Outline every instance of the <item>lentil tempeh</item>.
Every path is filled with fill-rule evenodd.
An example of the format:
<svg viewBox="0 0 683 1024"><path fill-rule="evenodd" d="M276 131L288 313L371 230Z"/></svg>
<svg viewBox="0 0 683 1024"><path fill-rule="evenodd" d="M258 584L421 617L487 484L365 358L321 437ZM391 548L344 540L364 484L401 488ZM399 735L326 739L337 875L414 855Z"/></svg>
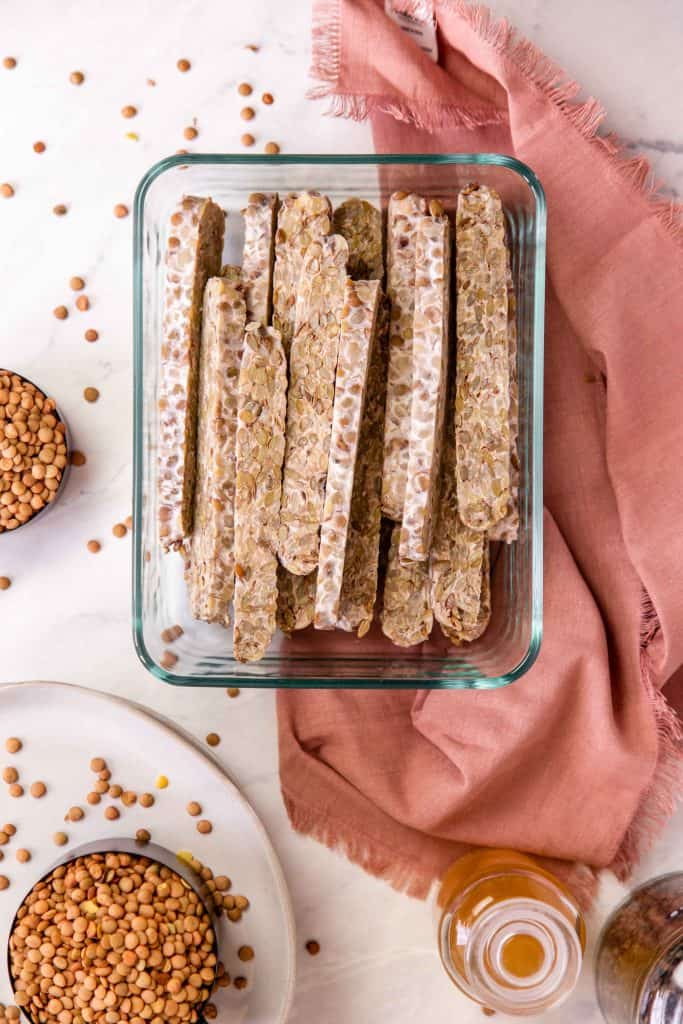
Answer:
<svg viewBox="0 0 683 1024"><path fill-rule="evenodd" d="M332 208L328 198L316 192L289 193L282 202L278 214L275 242L275 258L273 274L273 326L280 331L284 351L288 355L294 331L296 294L304 256L311 242L323 238L330 233L332 221Z"/></svg>
<svg viewBox="0 0 683 1024"><path fill-rule="evenodd" d="M510 458L508 320L505 230L502 205L498 194L485 186L469 185L458 195L456 223L457 337L455 420L457 461L456 466L459 514L464 524L474 529L488 530L505 515L510 497Z"/></svg>
<svg viewBox="0 0 683 1024"><path fill-rule="evenodd" d="M406 480L413 378L412 355L416 242L417 227L428 208L423 197L396 191L389 199L387 238L387 291L391 306L391 314L382 489L382 512L396 522L402 519Z"/></svg>
<svg viewBox="0 0 683 1024"><path fill-rule="evenodd" d="M413 331L413 388L405 494L399 552L401 561L426 561L429 556L439 474L448 368L450 285L450 224L440 204L433 200L429 205L432 216L421 219L417 232L414 324Z"/></svg>
<svg viewBox="0 0 683 1024"><path fill-rule="evenodd" d="M285 358L279 334L275 329L252 323L247 326L244 338L244 351L238 383L238 420L236 438L235 542L234 655L238 661L253 661L263 656L276 627L277 583L277 563L276 550L284 444L287 378Z"/></svg>
<svg viewBox="0 0 683 1024"><path fill-rule="evenodd" d="M348 272L350 277L355 280L382 280L384 275L383 246L383 229L381 212L371 203L363 199L351 198L341 203L334 211L333 230L345 238L349 247Z"/></svg>
<svg viewBox="0 0 683 1024"><path fill-rule="evenodd" d="M475 620L467 623L463 622L460 628L452 629L440 623L441 632L456 646L471 642L479 638L485 631L489 624L491 613L490 566L490 544L483 533L484 539L484 547L480 578L481 586L478 615Z"/></svg>
<svg viewBox="0 0 683 1024"><path fill-rule="evenodd" d="M429 601L429 577L426 563L416 562L405 565L399 561L399 546L401 527L399 523L393 524L383 596L383 607L381 615L382 633L399 646L412 646L428 639L433 625L433 617Z"/></svg>
<svg viewBox="0 0 683 1024"><path fill-rule="evenodd" d="M317 572L314 571L305 576L298 576L287 571L282 565L278 563L278 575L277 624L279 629L286 634L306 628L313 623L316 590Z"/></svg>
<svg viewBox="0 0 683 1024"><path fill-rule="evenodd" d="M270 322L272 303L273 265L278 198L277 194L252 193L249 197L247 206L243 211L245 223L245 233L242 268L248 319L266 325Z"/></svg>
<svg viewBox="0 0 683 1024"><path fill-rule="evenodd" d="M331 431L340 324L346 278L347 244L341 236L333 235L318 242L311 243L304 259L297 299L297 333L291 346L289 366L290 376L287 411L287 430L278 549L280 562L295 575L306 575L316 569L318 563L319 531L324 501Z"/></svg>
<svg viewBox="0 0 683 1024"><path fill-rule="evenodd" d="M347 631L357 630L359 638L367 633L372 622L377 592L381 527L381 487L388 346L389 308L385 298L380 304L369 370L366 400L361 428L353 490L338 621L336 626Z"/></svg>
<svg viewBox="0 0 683 1024"><path fill-rule="evenodd" d="M166 264L159 412L160 416L158 470L159 505L159 533L162 546L166 551L179 547L192 528L195 477L197 392L202 300L206 281L219 273L223 242L225 218L222 209L210 199L185 196L171 215Z"/></svg>
<svg viewBox="0 0 683 1024"><path fill-rule="evenodd" d="M380 289L378 281L353 282L349 278L345 288L341 323L328 468L321 528L314 625L319 629L332 629L336 626L339 611L357 454L373 343L375 338Z"/></svg>
<svg viewBox="0 0 683 1024"><path fill-rule="evenodd" d="M237 418L237 387L246 321L246 307L243 289L232 274L209 279L205 288L199 379L199 409L197 471L194 523L186 572L192 615L198 619L227 625L234 586L234 536L235 438Z"/></svg>
<svg viewBox="0 0 683 1024"><path fill-rule="evenodd" d="M510 449L510 496L506 513L489 531L489 539L511 543L517 539L519 531L519 507L520 463L518 445L519 417L519 398L518 389L516 299L511 269L510 251L508 247L506 267L506 281L508 301L508 330L509 386L510 390L509 399Z"/></svg>

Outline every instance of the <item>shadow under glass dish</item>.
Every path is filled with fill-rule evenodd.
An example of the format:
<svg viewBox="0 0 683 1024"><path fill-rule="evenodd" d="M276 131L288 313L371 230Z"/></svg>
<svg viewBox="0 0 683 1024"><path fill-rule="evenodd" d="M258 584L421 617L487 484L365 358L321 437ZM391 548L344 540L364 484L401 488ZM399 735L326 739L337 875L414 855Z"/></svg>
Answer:
<svg viewBox="0 0 683 1024"><path fill-rule="evenodd" d="M133 629L135 646L142 663L160 680L178 685L269 687L422 688L495 688L515 681L533 665L540 647L542 628L542 542L543 352L546 206L542 188L532 170L513 158L496 154L348 156L191 155L171 157L152 167L138 187L135 204L134 291L135 364ZM492 619L482 638L460 649L451 646L437 626L428 641L414 648L398 648L383 636L377 622L363 639L340 631L322 632L309 628L288 637L277 632L263 660L245 665L233 659L231 629L191 619L180 555L162 555L157 536L157 467L161 329L165 253L170 215L183 194L210 196L228 212L223 263L241 264L244 228L241 213L251 192L288 192L314 188L328 195L334 207L349 197L365 198L384 210L391 192L400 189L440 200L451 215L454 211L458 190L475 180L500 192L506 212L517 303L519 399L520 537L513 545L495 545L492 554ZM163 668L163 631L179 623L185 632L172 644L177 660L172 670Z"/></svg>
<svg viewBox="0 0 683 1024"><path fill-rule="evenodd" d="M78 846L54 862L48 871L35 881L24 895L17 910L17 914L36 885L48 878L57 868L71 863L79 858L94 854L125 853L138 857L144 857L167 868L180 877L199 898L212 925L214 935L213 949L216 959L216 970L213 982L208 986L209 994L204 1002L198 1006L197 1024L207 1024L203 1012L211 998L213 985L217 977L217 967L219 956L217 933L218 916L213 906L210 893L205 884L184 864L172 853L164 847L151 842L142 844L133 839L118 838L109 840L98 840ZM9 947L7 953L7 967L11 986L14 994L14 977L12 971ZM21 1010L24 1018L32 1024L39 1024L23 1006ZM10 930L11 937L17 923L17 915L15 915Z"/></svg>

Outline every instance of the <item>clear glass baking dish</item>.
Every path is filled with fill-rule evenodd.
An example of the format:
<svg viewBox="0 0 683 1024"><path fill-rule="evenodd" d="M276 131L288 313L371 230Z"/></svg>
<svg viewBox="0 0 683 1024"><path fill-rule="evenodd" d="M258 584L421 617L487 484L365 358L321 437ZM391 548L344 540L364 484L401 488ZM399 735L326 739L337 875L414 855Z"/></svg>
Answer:
<svg viewBox="0 0 683 1024"><path fill-rule="evenodd" d="M546 208L543 190L533 171L513 158L495 154L345 156L192 155L173 156L153 166L141 181L135 197L134 284L134 516L133 627L135 647L143 664L159 679L176 685L388 688L493 688L509 684L525 673L537 657L542 635L542 529L543 357ZM243 236L241 211L252 191L283 193L314 188L327 194L334 205L353 195L365 198L385 208L389 194L397 188L439 198L452 211L458 189L472 180L496 187L504 200L513 252L513 271L518 303L521 490L519 539L514 545L498 545L492 553L492 620L483 637L465 648L453 648L436 627L429 641L412 649L397 648L382 636L377 623L363 639L341 632L319 632L310 628L288 637L278 633L262 661L244 665L233 660L231 630L193 620L189 613L180 555L163 555L157 539L156 456L161 314L167 225L174 205L183 194L209 195L228 212L224 262L240 263ZM162 639L162 631L178 623L185 632L170 646ZM178 658L172 669L161 667L166 648Z"/></svg>

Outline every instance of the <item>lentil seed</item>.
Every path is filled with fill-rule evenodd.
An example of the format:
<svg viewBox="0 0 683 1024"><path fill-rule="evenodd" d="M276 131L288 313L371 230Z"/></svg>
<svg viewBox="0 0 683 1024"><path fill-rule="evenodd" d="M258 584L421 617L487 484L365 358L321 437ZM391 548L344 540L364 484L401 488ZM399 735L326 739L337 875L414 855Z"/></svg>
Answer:
<svg viewBox="0 0 683 1024"><path fill-rule="evenodd" d="M0 193L3 197L7 198L11 198L15 195L15 191L12 185L8 183L2 183L0 186Z"/></svg>
<svg viewBox="0 0 683 1024"><path fill-rule="evenodd" d="M250 107L244 107L240 112L240 116L243 121L249 121L253 119L255 115L254 109Z"/></svg>
<svg viewBox="0 0 683 1024"><path fill-rule="evenodd" d="M80 295L76 300L75 304L79 311L87 311L90 307L90 301L86 295Z"/></svg>
<svg viewBox="0 0 683 1024"><path fill-rule="evenodd" d="M11 581L9 577L3 576L0 579L0 590L5 590L9 589L11 585Z"/></svg>
<svg viewBox="0 0 683 1024"><path fill-rule="evenodd" d="M17 62L15 58L10 56L8 56L3 59L3 65L6 69L11 70L17 67Z"/></svg>
<svg viewBox="0 0 683 1024"><path fill-rule="evenodd" d="M89 552L94 553L98 553L101 549L101 544L96 540L92 539L87 542L87 548Z"/></svg>
<svg viewBox="0 0 683 1024"><path fill-rule="evenodd" d="M68 309L63 305L59 305L53 310L53 314L57 319L61 320L65 320L68 316Z"/></svg>
<svg viewBox="0 0 683 1024"><path fill-rule="evenodd" d="M94 387L86 387L83 392L83 395L86 401L90 403L94 403L99 399L100 393L98 389Z"/></svg>
<svg viewBox="0 0 683 1024"><path fill-rule="evenodd" d="M38 154L42 154L46 150L46 146L44 142L39 140L33 144L33 148L34 152Z"/></svg>
<svg viewBox="0 0 683 1024"><path fill-rule="evenodd" d="M180 72L185 73L189 71L191 67L191 64L189 60L184 58L182 58L177 61L177 67Z"/></svg>
<svg viewBox="0 0 683 1024"><path fill-rule="evenodd" d="M188 140L193 140L197 138L199 133L196 127L192 126L187 126L183 132L184 138Z"/></svg>
<svg viewBox="0 0 683 1024"><path fill-rule="evenodd" d="M81 71L73 71L70 75L70 82L75 85L80 85L84 82L85 76Z"/></svg>
<svg viewBox="0 0 683 1024"><path fill-rule="evenodd" d="M66 833L61 831L59 831L53 834L53 841L57 846L61 846L65 845L68 841L68 837Z"/></svg>
<svg viewBox="0 0 683 1024"><path fill-rule="evenodd" d="M86 341L91 343L97 341L99 336L98 331L92 328L88 329L84 332L84 337Z"/></svg>
<svg viewBox="0 0 683 1024"><path fill-rule="evenodd" d="M47 793L47 788L43 781L36 781L30 785L29 791L31 796L37 799L41 798Z"/></svg>
<svg viewBox="0 0 683 1024"><path fill-rule="evenodd" d="M128 207L125 204L119 203L114 206L114 214L116 218L121 219L127 217L129 213Z"/></svg>

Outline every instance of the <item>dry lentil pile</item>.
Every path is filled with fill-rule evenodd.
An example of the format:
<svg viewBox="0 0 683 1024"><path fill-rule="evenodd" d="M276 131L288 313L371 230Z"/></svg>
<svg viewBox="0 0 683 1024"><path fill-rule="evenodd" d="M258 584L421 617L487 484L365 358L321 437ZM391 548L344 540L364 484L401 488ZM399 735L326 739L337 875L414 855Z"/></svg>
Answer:
<svg viewBox="0 0 683 1024"><path fill-rule="evenodd" d="M105 1021L109 1024L148 1021L158 1024L197 1020L198 1007L208 999L216 976L215 936L209 917L200 899L180 876L148 858L124 854L93 854L59 867L34 887L19 911L10 940L10 966L17 1002L35 1021L65 1024Z"/></svg>
<svg viewBox="0 0 683 1024"><path fill-rule="evenodd" d="M57 416L55 402L28 381L16 374L0 369L0 533L16 529L41 511L56 497L68 459L65 424Z"/></svg>

